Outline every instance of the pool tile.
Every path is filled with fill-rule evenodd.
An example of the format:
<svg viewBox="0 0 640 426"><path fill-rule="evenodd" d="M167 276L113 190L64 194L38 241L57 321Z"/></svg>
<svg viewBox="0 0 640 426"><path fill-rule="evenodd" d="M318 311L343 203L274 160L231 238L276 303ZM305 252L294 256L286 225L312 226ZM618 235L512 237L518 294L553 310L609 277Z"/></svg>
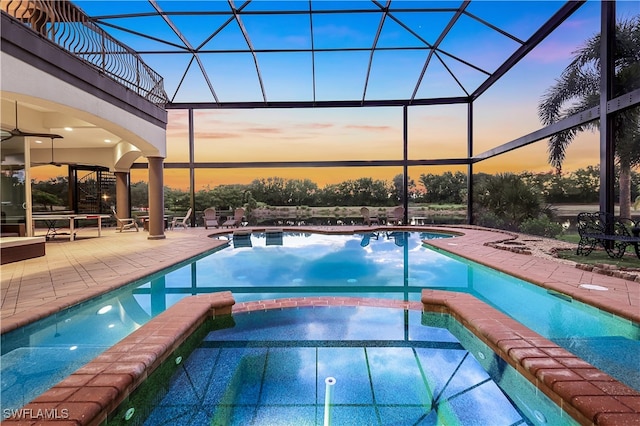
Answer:
<svg viewBox="0 0 640 426"><path fill-rule="evenodd" d="M315 348L269 348L264 379L259 403L266 405L279 404L316 404L316 377L315 373L316 353Z"/></svg>
<svg viewBox="0 0 640 426"><path fill-rule="evenodd" d="M317 377L318 403L323 405L326 395L326 387L325 378L330 377L336 378L336 383L332 386L333 404L373 404L373 398L366 361L365 353L362 348L319 348L317 366L318 370Z"/></svg>
<svg viewBox="0 0 640 426"><path fill-rule="evenodd" d="M430 404L430 393L420 371L416 358L411 348L368 348L366 353L371 374L371 380L376 404L389 405L398 404L421 405ZM404 385L397 386L398 382ZM389 384L397 384L390 387Z"/></svg>
<svg viewBox="0 0 640 426"><path fill-rule="evenodd" d="M462 391L459 395L440 404L439 411L450 412L452 424L509 425L517 424L523 420L522 416L518 412L504 396L500 390L495 384L490 382L479 385L478 387ZM446 418L440 424L448 424Z"/></svg>
<svg viewBox="0 0 640 426"><path fill-rule="evenodd" d="M215 364L218 358L221 349L213 348L196 348L183 363L182 366L186 374L188 374L189 378L194 384L195 388L200 392L199 398L203 398L211 381L216 379L213 375Z"/></svg>
<svg viewBox="0 0 640 426"><path fill-rule="evenodd" d="M255 417L260 420L258 424L273 425L289 424L299 426L314 426L320 423L316 423L316 409L315 405L300 405L286 406L262 405L258 407ZM244 425L249 423L233 423L237 425Z"/></svg>
<svg viewBox="0 0 640 426"><path fill-rule="evenodd" d="M344 426L376 425L380 424L374 407L369 406L361 407L357 407L340 405L332 406L330 413L331 423L329 424ZM392 415L393 411L393 406L385 411L385 407L378 407L381 413L380 417L390 421L386 424L400 425L407 424L416 424L414 423L402 422L403 418L396 410L396 416L392 418L385 417L382 413ZM324 406L318 405L318 421L315 425L322 425L324 421ZM409 417L416 418L420 418L415 415Z"/></svg>
<svg viewBox="0 0 640 426"><path fill-rule="evenodd" d="M168 419L172 419L175 424L189 424L194 415L194 407L189 405L186 406L182 405L170 405L168 406L162 406L155 409L146 420L143 425L150 425L148 426L163 424ZM137 417L133 417L132 420L135 421Z"/></svg>
<svg viewBox="0 0 640 426"><path fill-rule="evenodd" d="M184 369L176 371L167 385L169 390L159 404L159 406L190 406L194 409L200 405L202 396L191 380L191 375L187 374Z"/></svg>
<svg viewBox="0 0 640 426"><path fill-rule="evenodd" d="M209 383L203 401L209 405L230 404L238 395L244 404L257 404L260 396L261 380L266 362L267 352L265 348L226 348L221 350L211 374Z"/></svg>

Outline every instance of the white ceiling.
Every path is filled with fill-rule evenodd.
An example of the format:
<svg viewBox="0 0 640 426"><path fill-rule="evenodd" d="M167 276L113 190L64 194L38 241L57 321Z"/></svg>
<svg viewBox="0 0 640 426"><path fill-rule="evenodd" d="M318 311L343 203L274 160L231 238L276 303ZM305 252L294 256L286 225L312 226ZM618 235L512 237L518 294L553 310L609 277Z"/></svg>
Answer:
<svg viewBox="0 0 640 426"><path fill-rule="evenodd" d="M17 100L18 114L18 123L16 127L16 99L2 95L1 125L2 131L9 131L16 128L24 132L50 133L60 135L62 139L56 139L56 148L71 148L76 149L103 148L114 145L120 141L118 137L110 132L85 121L49 108L22 100ZM27 137L32 149L39 149L43 147L50 147L50 139L41 137ZM104 140L110 140L109 144Z"/></svg>

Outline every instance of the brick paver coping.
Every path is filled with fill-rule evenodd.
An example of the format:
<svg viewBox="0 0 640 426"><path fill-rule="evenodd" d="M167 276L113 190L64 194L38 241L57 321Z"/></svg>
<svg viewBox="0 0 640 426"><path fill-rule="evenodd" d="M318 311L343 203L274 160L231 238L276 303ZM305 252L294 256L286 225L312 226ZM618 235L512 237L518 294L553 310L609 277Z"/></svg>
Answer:
<svg viewBox="0 0 640 426"><path fill-rule="evenodd" d="M219 316L242 312L310 306L370 306L429 311L449 314L471 331L572 416L583 424L608 425L640 425L640 393L616 381L587 363L468 294L423 289L421 302L406 302L395 300L340 297L321 297L293 298L235 304L231 291L193 296L183 299L56 385L17 412L17 416L4 421L9 424L99 425L164 361L210 316Z"/></svg>
<svg viewBox="0 0 640 426"><path fill-rule="evenodd" d="M640 393L614 379L583 360L534 332L518 322L493 308L469 294L423 289L421 298L425 311L446 313L450 315L489 346L498 355L507 362L568 413L583 425L640 425Z"/></svg>

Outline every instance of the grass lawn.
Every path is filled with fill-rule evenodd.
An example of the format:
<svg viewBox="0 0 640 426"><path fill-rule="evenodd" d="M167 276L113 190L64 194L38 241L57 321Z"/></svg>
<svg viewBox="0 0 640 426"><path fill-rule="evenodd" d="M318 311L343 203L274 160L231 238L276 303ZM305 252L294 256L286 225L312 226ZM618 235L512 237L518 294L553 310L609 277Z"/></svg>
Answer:
<svg viewBox="0 0 640 426"><path fill-rule="evenodd" d="M604 264L613 265L622 268L629 268L640 269L640 260L636 257L635 252L632 246L628 246L624 257L620 259L610 258L604 250L595 250L587 256L577 255L575 249L567 250L559 250L556 255L560 258L569 260L584 264ZM573 243L577 245L580 239L578 234L566 234L558 237L557 239Z"/></svg>

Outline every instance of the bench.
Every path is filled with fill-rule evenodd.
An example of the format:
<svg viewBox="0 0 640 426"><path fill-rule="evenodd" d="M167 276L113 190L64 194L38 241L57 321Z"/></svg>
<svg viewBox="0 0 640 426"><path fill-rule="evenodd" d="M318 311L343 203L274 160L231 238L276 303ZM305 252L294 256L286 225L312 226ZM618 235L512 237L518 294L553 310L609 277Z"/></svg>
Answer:
<svg viewBox="0 0 640 426"><path fill-rule="evenodd" d="M577 215L577 227L580 238L577 250L577 254L587 256L594 250L596 246L601 245L610 257L615 258L621 258L625 253L627 246L633 246L635 250L636 255L640 260L640 221L636 222L630 219L624 218L617 218L610 214L603 212L584 212Z"/></svg>
<svg viewBox="0 0 640 426"><path fill-rule="evenodd" d="M0 237L0 264L5 264L33 258L43 256L45 255L45 237Z"/></svg>

